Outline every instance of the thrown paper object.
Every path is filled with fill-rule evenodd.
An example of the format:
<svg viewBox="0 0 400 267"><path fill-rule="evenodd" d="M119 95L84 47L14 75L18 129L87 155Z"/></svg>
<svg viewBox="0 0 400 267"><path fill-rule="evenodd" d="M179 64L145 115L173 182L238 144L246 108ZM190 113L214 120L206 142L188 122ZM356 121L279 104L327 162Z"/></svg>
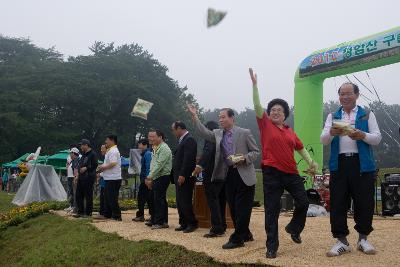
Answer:
<svg viewBox="0 0 400 267"><path fill-rule="evenodd" d="M208 11L207 22L207 26L208 28L214 26L215 26L221 22L225 16L226 16L227 12L217 11L215 9L209 8Z"/></svg>
<svg viewBox="0 0 400 267"><path fill-rule="evenodd" d="M153 105L153 103L147 101L139 98L138 99L131 113L131 116L136 117L138 117L147 120L147 116L150 110Z"/></svg>

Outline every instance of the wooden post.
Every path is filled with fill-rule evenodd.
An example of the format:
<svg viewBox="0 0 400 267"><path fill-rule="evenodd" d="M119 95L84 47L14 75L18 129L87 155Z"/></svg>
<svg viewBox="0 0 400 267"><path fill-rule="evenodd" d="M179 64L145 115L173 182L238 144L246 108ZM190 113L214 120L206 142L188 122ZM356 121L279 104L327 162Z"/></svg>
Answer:
<svg viewBox="0 0 400 267"><path fill-rule="evenodd" d="M211 216L206 197L205 192L204 185L201 183L196 182L195 186L193 202L194 212L200 228L210 228L211 226ZM234 228L228 204L226 204L226 218L227 228Z"/></svg>

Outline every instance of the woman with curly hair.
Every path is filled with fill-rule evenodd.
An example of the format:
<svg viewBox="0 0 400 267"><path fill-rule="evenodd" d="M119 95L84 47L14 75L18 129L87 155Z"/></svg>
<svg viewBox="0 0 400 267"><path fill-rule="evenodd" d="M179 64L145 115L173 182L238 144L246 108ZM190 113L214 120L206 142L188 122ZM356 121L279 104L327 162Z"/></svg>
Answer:
<svg viewBox="0 0 400 267"><path fill-rule="evenodd" d="M295 208L292 219L289 224L285 227L286 232L290 234L293 241L298 244L302 243L300 234L304 228L306 220L306 215L309 204L304 186L302 177L299 176L293 151L297 151L309 165L308 173L314 173L318 167L316 163L311 158L309 154L296 134L285 122L290 112L288 104L284 99L273 99L268 103L266 113L260 103L257 85L257 77L251 68L249 70L253 86L253 99L257 122L259 127L262 150L262 161L261 161L263 176L264 202L265 212L265 228L267 236L266 247L267 247L266 258L275 258L279 247L278 232L278 221L280 210L280 200L284 190L288 191L292 196L295 201Z"/></svg>

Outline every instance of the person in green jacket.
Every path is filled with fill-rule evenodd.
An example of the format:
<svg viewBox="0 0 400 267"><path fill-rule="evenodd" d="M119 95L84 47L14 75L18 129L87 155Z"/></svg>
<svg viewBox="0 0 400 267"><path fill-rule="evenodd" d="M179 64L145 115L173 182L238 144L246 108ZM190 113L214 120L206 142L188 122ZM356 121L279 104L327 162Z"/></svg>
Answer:
<svg viewBox="0 0 400 267"><path fill-rule="evenodd" d="M153 146L152 159L150 165L150 172L148 176L145 180L145 182L148 188L153 191L153 214L150 221L145 224L151 226L153 230L158 229L168 228L168 206L166 196L167 190L169 185L172 166L172 153L168 145L164 142L165 136L160 130L149 130L148 137L149 141Z"/></svg>

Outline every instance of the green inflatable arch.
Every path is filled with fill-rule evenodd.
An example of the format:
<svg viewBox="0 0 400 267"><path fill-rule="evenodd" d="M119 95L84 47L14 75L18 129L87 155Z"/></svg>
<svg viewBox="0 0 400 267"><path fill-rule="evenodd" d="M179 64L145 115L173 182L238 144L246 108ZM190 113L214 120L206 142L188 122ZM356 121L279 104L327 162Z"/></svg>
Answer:
<svg viewBox="0 0 400 267"><path fill-rule="evenodd" d="M302 61L295 74L294 109L294 122L295 130L307 149L313 151L313 157L321 168L323 163L323 147L319 140L320 135L323 124L323 82L327 78L343 75L366 70L400 62L400 26L390 30L349 42L339 44L333 47L317 51L313 53ZM305 162L300 161L299 166L300 171L307 169ZM306 184L306 188L312 187L312 182L309 178ZM301 160L297 156L296 160Z"/></svg>

